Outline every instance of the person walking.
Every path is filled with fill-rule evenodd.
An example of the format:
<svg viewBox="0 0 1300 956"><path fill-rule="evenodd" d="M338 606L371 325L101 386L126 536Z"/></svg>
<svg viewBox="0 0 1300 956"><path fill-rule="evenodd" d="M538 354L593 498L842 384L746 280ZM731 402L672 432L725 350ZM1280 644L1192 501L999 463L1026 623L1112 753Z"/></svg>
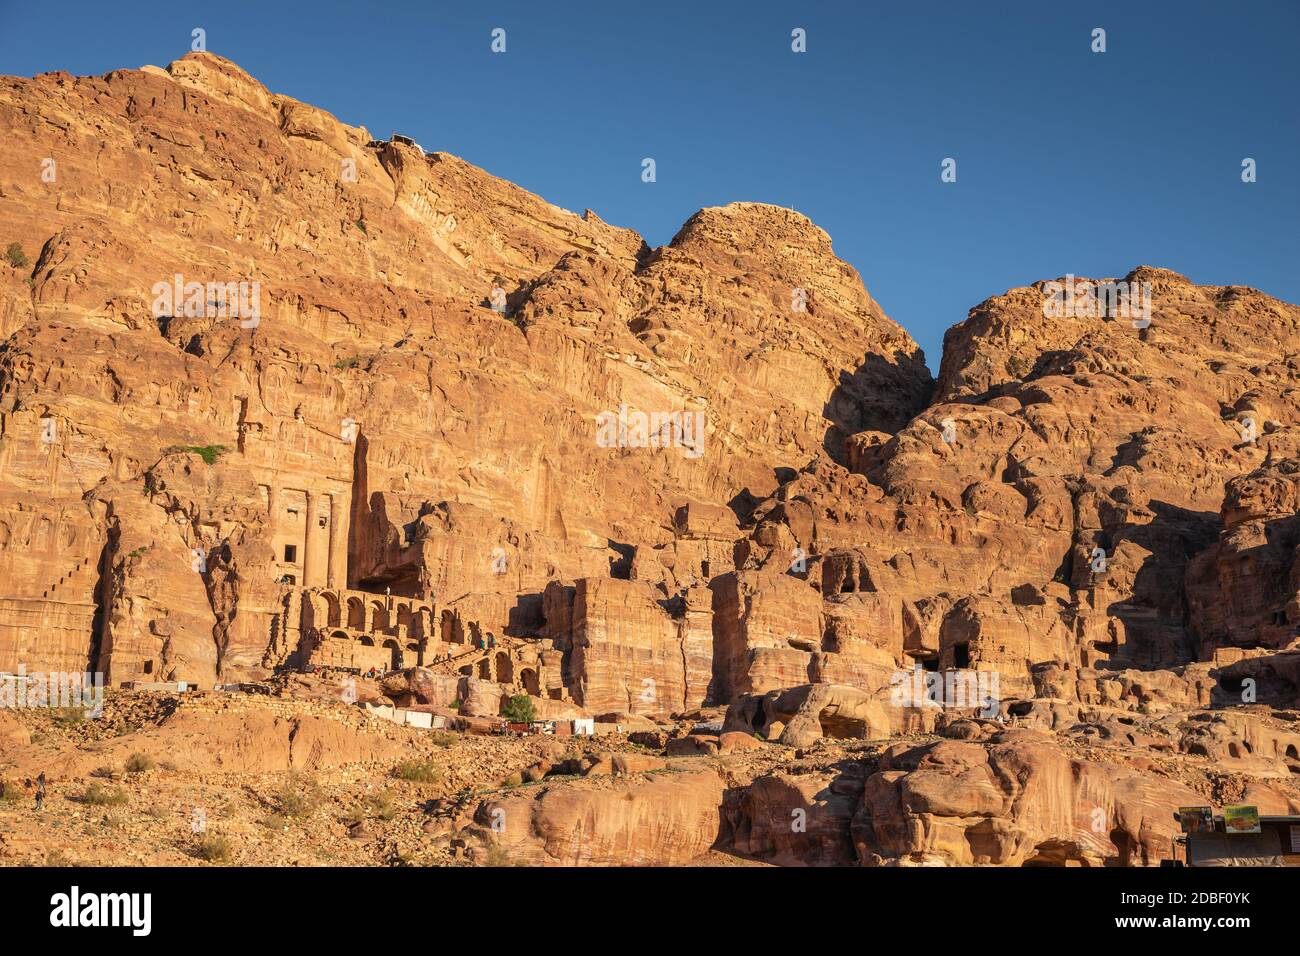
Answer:
<svg viewBox="0 0 1300 956"><path fill-rule="evenodd" d="M37 812L42 810L46 791L46 777L43 771L38 775L35 794L35 803Z"/></svg>

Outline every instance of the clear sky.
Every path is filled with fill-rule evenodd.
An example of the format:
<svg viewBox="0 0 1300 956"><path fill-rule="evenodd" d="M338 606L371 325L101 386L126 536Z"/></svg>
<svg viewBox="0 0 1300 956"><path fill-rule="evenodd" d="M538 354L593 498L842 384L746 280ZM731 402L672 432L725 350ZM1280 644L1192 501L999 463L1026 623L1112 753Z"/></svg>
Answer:
<svg viewBox="0 0 1300 956"><path fill-rule="evenodd" d="M662 245L697 208L740 200L767 201L801 210L831 234L837 254L858 268L870 292L921 344L937 369L943 332L983 298L1035 280L1065 275L1121 276L1139 263L1172 268L1201 283L1250 285L1300 303L1300 1L1155 2L772 2L737 0L476 3L234 0L218 3L0 0L0 73L23 76L60 68L80 75L168 62L189 52L192 28L205 28L208 50L231 58L275 91L318 105L379 137L403 131L431 150L447 150L575 211L587 208ZM491 30L506 29L506 53L491 53ZM956 159L957 182L941 183L941 162ZM806 29L807 53L791 52L794 28ZM1242 183L1241 163L1256 159L1258 182ZM644 157L656 160L657 182L640 180ZM1092 53L1092 30L1106 29L1106 53Z"/></svg>

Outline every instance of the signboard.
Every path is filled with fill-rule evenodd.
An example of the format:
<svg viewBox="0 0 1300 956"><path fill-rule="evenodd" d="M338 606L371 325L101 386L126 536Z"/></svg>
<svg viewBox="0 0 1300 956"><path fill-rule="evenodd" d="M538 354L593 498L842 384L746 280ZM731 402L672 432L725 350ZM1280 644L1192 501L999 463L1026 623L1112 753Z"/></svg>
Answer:
<svg viewBox="0 0 1300 956"><path fill-rule="evenodd" d="M1235 806L1224 806L1223 816L1226 834L1261 833L1261 829L1258 808L1252 805L1239 805Z"/></svg>
<svg viewBox="0 0 1300 956"><path fill-rule="evenodd" d="M1300 826L1293 825L1289 827L1290 835L1291 851L1294 853L1300 853Z"/></svg>
<svg viewBox="0 0 1300 956"><path fill-rule="evenodd" d="M1192 807L1180 807L1178 813L1182 833L1212 832L1214 828L1212 808L1208 806L1194 806Z"/></svg>

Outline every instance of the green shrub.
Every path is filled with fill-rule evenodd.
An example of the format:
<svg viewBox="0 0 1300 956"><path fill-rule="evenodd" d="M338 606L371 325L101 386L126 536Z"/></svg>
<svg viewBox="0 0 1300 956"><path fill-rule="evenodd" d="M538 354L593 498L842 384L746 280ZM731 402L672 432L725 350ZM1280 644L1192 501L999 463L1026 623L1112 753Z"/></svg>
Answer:
<svg viewBox="0 0 1300 956"><path fill-rule="evenodd" d="M505 849L498 844L494 843L488 845L485 866L494 868L501 867L513 867L519 865L513 860Z"/></svg>
<svg viewBox="0 0 1300 956"><path fill-rule="evenodd" d="M350 826L356 825L372 817L384 821L389 821L395 818L398 812L397 799L391 791L385 790L379 793L370 795L365 798L361 805L346 813L341 819Z"/></svg>
<svg viewBox="0 0 1300 956"><path fill-rule="evenodd" d="M393 775L399 779L415 782L426 783L434 783L441 779L441 769L430 759L426 759L407 761L397 765L393 771Z"/></svg>
<svg viewBox="0 0 1300 956"><path fill-rule="evenodd" d="M532 699L527 695L522 694L510 697L502 709L502 714L509 722L530 723L536 719L535 711Z"/></svg>
<svg viewBox="0 0 1300 956"><path fill-rule="evenodd" d="M17 268L21 268L28 265L28 260L19 242L15 241L10 243L6 250L5 257L6 261L12 266Z"/></svg>
<svg viewBox="0 0 1300 956"><path fill-rule="evenodd" d="M23 791L18 785L6 780L0 780L0 801L7 803L18 803L22 801L24 797Z"/></svg>
<svg viewBox="0 0 1300 956"><path fill-rule="evenodd" d="M195 848L196 855L203 860L214 863L222 863L229 862L233 855L233 848L229 840L222 836L210 835L199 841Z"/></svg>
<svg viewBox="0 0 1300 956"><path fill-rule="evenodd" d="M214 464L217 458L229 449L223 445L209 445L205 446L171 446L165 450L167 454L178 453L190 453L197 454L208 465Z"/></svg>
<svg viewBox="0 0 1300 956"><path fill-rule="evenodd" d="M381 820L390 821L397 815L398 809L394 796L390 791L385 790L368 798L367 802L373 815Z"/></svg>
<svg viewBox="0 0 1300 956"><path fill-rule="evenodd" d="M447 748L453 745L457 739L457 735L453 733L442 731L438 731L428 735L428 742L437 747L443 748Z"/></svg>
<svg viewBox="0 0 1300 956"><path fill-rule="evenodd" d="M339 360L334 363L335 369L347 369L359 367L361 360L359 356L351 356Z"/></svg>
<svg viewBox="0 0 1300 956"><path fill-rule="evenodd" d="M318 807L321 797L319 789L314 781L295 772L291 774L276 795L278 811L281 816L292 818L301 818L309 815Z"/></svg>
<svg viewBox="0 0 1300 956"><path fill-rule="evenodd" d="M97 806L119 806L127 803L127 795L121 789L105 787L97 783L93 783L85 790L82 796L82 802Z"/></svg>
<svg viewBox="0 0 1300 956"><path fill-rule="evenodd" d="M56 726L63 728L78 726L85 721L84 709L71 707L69 708L59 708L51 711L51 717Z"/></svg>
<svg viewBox="0 0 1300 956"><path fill-rule="evenodd" d="M155 767L155 761L147 755L139 752L135 752L130 755L125 764L125 770L129 773L135 774L149 771Z"/></svg>

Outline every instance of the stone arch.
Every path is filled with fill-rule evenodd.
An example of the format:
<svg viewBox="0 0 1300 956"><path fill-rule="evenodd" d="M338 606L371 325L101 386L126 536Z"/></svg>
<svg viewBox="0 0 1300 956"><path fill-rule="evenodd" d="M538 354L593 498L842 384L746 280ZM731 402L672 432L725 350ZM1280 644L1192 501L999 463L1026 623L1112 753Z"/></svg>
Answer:
<svg viewBox="0 0 1300 956"><path fill-rule="evenodd" d="M400 627L405 625L409 634L412 624L412 612L411 605L405 601L396 605L396 624Z"/></svg>
<svg viewBox="0 0 1300 956"><path fill-rule="evenodd" d="M347 599L347 627L360 631L365 630L365 611L364 602L359 598L354 596Z"/></svg>
<svg viewBox="0 0 1300 956"><path fill-rule="evenodd" d="M401 648L397 640L391 638L384 641L382 646L391 650L391 670L400 670L403 666L403 656Z"/></svg>
<svg viewBox="0 0 1300 956"><path fill-rule="evenodd" d="M366 634L360 635L359 641L362 646L374 647L375 643L373 638Z"/></svg>
<svg viewBox="0 0 1300 956"><path fill-rule="evenodd" d="M330 637L333 638L345 640L350 640L349 636L346 631L340 630L331 631Z"/></svg>
<svg viewBox="0 0 1300 956"><path fill-rule="evenodd" d="M413 627L411 633L413 637L424 639L431 636L431 627L432 613L431 609L425 606L421 606L416 609L413 618Z"/></svg>
<svg viewBox="0 0 1300 956"><path fill-rule="evenodd" d="M316 596L309 593L303 593L301 604L301 621L303 629L320 628L327 626Z"/></svg>
<svg viewBox="0 0 1300 956"><path fill-rule="evenodd" d="M440 621L440 627L441 639L443 643L464 643L464 636L462 630L457 627L453 612L449 609L445 609L441 612Z"/></svg>
<svg viewBox="0 0 1300 956"><path fill-rule="evenodd" d="M480 679L491 681L491 659L486 657L481 659L477 663L478 675Z"/></svg>
<svg viewBox="0 0 1300 956"><path fill-rule="evenodd" d="M541 697L540 684L537 672L531 668L522 668L519 675L521 685L526 693L532 696Z"/></svg>
<svg viewBox="0 0 1300 956"><path fill-rule="evenodd" d="M504 651L500 651L495 656L496 682L508 684L512 684L514 680L514 671L513 664L508 653Z"/></svg>
<svg viewBox="0 0 1300 956"><path fill-rule="evenodd" d="M387 609L383 602L377 600L371 602L371 624L369 629L373 631L386 631L389 626L389 614Z"/></svg>
<svg viewBox="0 0 1300 956"><path fill-rule="evenodd" d="M330 591L322 592L321 596L326 606L326 618L327 626L332 627L338 627L342 624L340 602L337 594Z"/></svg>
<svg viewBox="0 0 1300 956"><path fill-rule="evenodd" d="M818 715L818 722L821 728L823 737L838 739L865 739L868 735L868 725L866 720L842 715L840 706L830 706L822 709Z"/></svg>

